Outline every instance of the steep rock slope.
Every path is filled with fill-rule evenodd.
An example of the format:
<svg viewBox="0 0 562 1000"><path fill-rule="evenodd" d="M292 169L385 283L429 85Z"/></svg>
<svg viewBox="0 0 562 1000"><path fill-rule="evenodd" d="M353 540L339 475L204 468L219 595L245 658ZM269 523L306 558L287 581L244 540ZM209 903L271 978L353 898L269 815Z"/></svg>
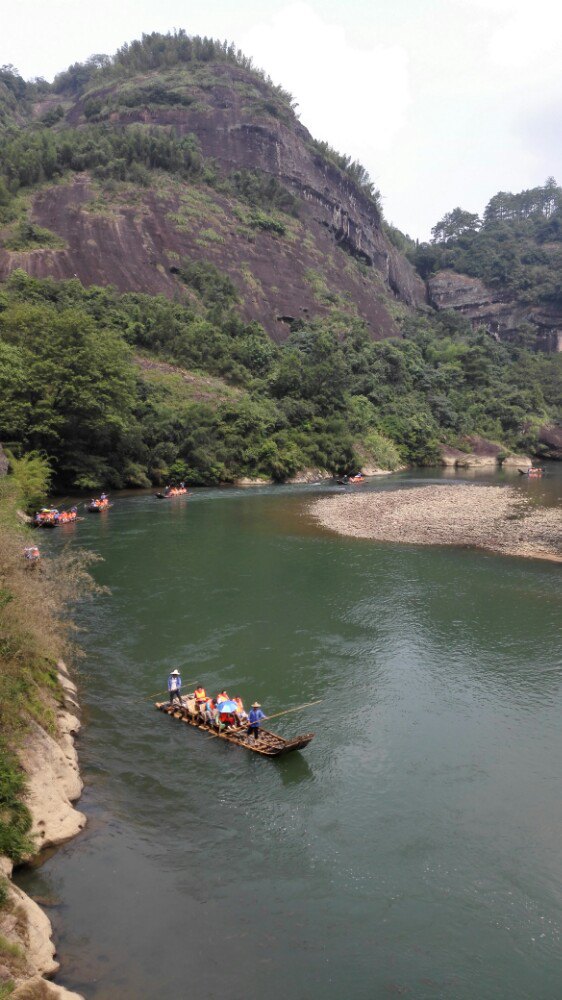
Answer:
<svg viewBox="0 0 562 1000"><path fill-rule="evenodd" d="M509 340L516 336L524 324L529 324L536 332L536 344L541 349L553 352L562 351L562 311L554 305L524 305L502 291L486 286L481 279L447 270L439 272L429 278L427 283L429 303L439 311L446 309L456 311L469 320L473 326L482 326L500 339Z"/></svg>
<svg viewBox="0 0 562 1000"><path fill-rule="evenodd" d="M59 246L0 250L0 280L18 266L37 277L78 278L85 284L114 284L120 289L178 296L183 291L177 275L180 260L208 259L232 278L240 293L243 314L262 323L274 339L283 340L291 320L338 311L357 314L367 322L375 339L396 334L395 311L424 302L426 289L409 262L388 242L376 204L341 168L324 154L286 104L272 99L271 87L248 69L226 63L207 63L142 74L92 88L76 99L63 92L36 102L29 128L60 107L64 116L53 128L81 128L93 122L118 130L138 125L171 129L178 136L195 135L205 162L211 162L219 178L227 178L235 171L250 171L274 178L297 199L297 217L279 212L276 223L255 217L225 183L188 182L151 170L147 185L105 184L84 170L31 193L28 219L60 237ZM152 101L157 86L160 104Z"/></svg>

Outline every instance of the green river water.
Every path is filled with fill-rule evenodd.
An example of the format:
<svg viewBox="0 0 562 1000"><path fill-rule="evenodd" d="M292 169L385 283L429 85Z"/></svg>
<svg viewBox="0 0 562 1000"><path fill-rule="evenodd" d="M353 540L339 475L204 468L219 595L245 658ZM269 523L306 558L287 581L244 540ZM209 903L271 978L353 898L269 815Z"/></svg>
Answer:
<svg viewBox="0 0 562 1000"><path fill-rule="evenodd" d="M337 488L321 487L196 490L192 497L158 502L149 494L117 497L111 511L40 538L47 551L70 539L102 555L94 575L112 591L78 610L86 656L79 668L84 727L78 746L85 787L80 807L88 816L87 831L17 880L27 891L56 903L49 910L63 967L57 981L93 1000L267 999L272 1000L369 1000L397 996L459 1000L557 1000L562 995L561 920L562 874L561 565L451 548L400 547L334 536L320 528L309 515L311 501ZM267 713L321 698L322 704L271 723L280 734L317 733L307 750L274 761L230 746L155 712L146 696L163 687L171 665L181 665L185 679L261 701ZM541 502L560 503L561 467L542 481L514 483ZM399 475L362 489L380 489L438 479L432 473Z"/></svg>

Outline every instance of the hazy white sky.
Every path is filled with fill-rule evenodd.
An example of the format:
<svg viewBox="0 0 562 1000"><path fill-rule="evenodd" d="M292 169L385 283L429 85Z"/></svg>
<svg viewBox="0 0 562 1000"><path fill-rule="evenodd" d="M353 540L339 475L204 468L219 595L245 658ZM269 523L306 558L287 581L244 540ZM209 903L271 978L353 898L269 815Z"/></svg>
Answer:
<svg viewBox="0 0 562 1000"><path fill-rule="evenodd" d="M362 161L382 193L386 218L413 236L424 239L440 216L456 206L479 212L497 190L519 190L539 184L552 174L561 182L562 34L562 6L553 0L294 0L214 0L209 6L189 0L1 0L0 64L13 63L25 78L43 76L50 80L56 72L95 53L108 53L145 32L183 27L190 33L230 39L297 98L301 119L315 137Z"/></svg>

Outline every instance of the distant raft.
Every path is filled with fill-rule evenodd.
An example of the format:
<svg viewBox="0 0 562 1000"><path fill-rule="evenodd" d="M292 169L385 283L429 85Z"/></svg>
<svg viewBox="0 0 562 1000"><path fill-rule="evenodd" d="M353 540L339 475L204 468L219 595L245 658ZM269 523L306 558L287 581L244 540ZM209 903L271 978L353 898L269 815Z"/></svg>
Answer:
<svg viewBox="0 0 562 1000"><path fill-rule="evenodd" d="M68 523L73 523L79 520L77 510L74 506L72 509L60 511L56 508L43 508L35 514L33 521L34 527L49 528L53 528L60 525Z"/></svg>
<svg viewBox="0 0 562 1000"><path fill-rule="evenodd" d="M105 498L92 499L87 508L89 512L95 513L99 513L109 509L112 505L107 497L103 497Z"/></svg>
<svg viewBox="0 0 562 1000"><path fill-rule="evenodd" d="M189 712L186 706L167 702L156 702L155 707L159 710L189 725L205 731L210 735L261 755L271 757L276 757L292 751L304 749L314 737L315 733L308 733L288 740L260 727L260 734L257 740L247 735L247 725L238 728L219 732L212 726L204 722L200 717Z"/></svg>
<svg viewBox="0 0 562 1000"><path fill-rule="evenodd" d="M179 487L168 487L162 492L156 493L155 497L159 499L167 499L188 494L189 490L184 485Z"/></svg>
<svg viewBox="0 0 562 1000"><path fill-rule="evenodd" d="M541 467L529 467L531 468L523 469L519 468L518 470L521 475L529 476L527 477L531 478L541 478L544 473L544 469Z"/></svg>
<svg viewBox="0 0 562 1000"><path fill-rule="evenodd" d="M34 527L51 528L57 527L59 511L55 508L43 508L35 514L33 521Z"/></svg>

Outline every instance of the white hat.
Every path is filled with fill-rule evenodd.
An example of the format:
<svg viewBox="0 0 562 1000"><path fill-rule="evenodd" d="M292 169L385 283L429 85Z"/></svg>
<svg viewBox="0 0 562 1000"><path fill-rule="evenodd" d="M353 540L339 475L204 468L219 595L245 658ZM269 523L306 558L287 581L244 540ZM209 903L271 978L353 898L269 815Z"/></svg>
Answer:
<svg viewBox="0 0 562 1000"><path fill-rule="evenodd" d="M172 671L171 672L171 676L174 675L179 675L179 670L175 669Z"/></svg>
<svg viewBox="0 0 562 1000"><path fill-rule="evenodd" d="M254 704L253 702L252 708L256 708L261 707L260 703L256 702Z"/></svg>

